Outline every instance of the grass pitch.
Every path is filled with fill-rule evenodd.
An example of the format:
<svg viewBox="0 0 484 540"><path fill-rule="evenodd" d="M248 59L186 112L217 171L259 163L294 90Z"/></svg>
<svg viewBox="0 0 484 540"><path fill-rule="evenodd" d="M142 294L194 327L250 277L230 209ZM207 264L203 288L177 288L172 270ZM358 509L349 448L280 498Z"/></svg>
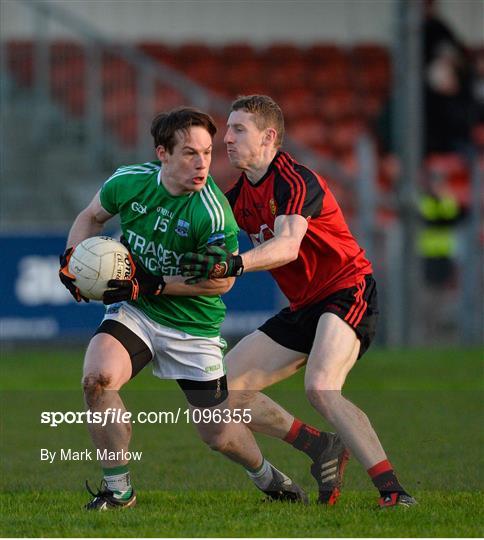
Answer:
<svg viewBox="0 0 484 540"><path fill-rule="evenodd" d="M86 477L94 487L102 476L97 461L40 461L40 449L93 449L84 424L64 424L54 428L40 423L41 411L83 411L80 382L83 351L31 349L3 351L1 364L1 456L0 534L13 537L318 537L380 537L423 536L478 537L484 535L482 457L483 382L482 350L460 350L370 351L349 376L345 394L366 411L372 421L404 485L418 500L418 506L410 509L397 508L381 511L376 508L377 495L367 476L353 458L348 466L343 493L337 507L323 508L315 504L316 486L310 474L308 458L280 441L257 436L264 453L270 461L293 477L311 495L309 506L261 502L261 495L250 483L242 469L206 448L197 436L195 427L183 421L133 425L132 450L144 453L141 460L130 465L139 504L134 510L93 514L82 510L89 497L82 487ZM129 410L174 412L187 406L176 383L157 380L147 369L124 389L123 396ZM321 428L328 429L306 402L301 373L267 392L295 414Z"/></svg>

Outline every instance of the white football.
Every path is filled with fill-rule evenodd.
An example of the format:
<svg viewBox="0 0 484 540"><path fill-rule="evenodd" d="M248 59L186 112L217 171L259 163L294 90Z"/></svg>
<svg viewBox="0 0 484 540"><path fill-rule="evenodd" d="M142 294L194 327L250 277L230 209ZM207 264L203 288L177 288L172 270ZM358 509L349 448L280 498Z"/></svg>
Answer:
<svg viewBox="0 0 484 540"><path fill-rule="evenodd" d="M107 282L112 279L130 279L132 271L132 267L127 248L117 241L107 236L99 236L86 239L76 246L69 261L69 272L75 276L75 284L79 289L82 295L92 300L102 300L103 293L108 289Z"/></svg>

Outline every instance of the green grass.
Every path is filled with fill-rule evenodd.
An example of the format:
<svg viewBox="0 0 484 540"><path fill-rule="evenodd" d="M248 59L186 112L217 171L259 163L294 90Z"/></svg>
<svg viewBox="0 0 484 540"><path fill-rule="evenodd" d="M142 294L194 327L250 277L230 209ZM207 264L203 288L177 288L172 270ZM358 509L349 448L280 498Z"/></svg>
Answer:
<svg viewBox="0 0 484 540"><path fill-rule="evenodd" d="M280 441L257 436L264 453L274 464L290 474L311 495L309 506L261 503L261 496L252 486L241 468L207 449L198 438L193 424L134 425L131 449L144 452L141 462L132 462L130 469L139 496L136 510L95 514L81 510L88 497L82 486L86 477L94 487L101 477L97 462L40 462L40 448L92 449L85 425L62 425L56 428L40 424L40 411L83 411L80 384L82 352L42 349L4 350L0 364L1 416L0 454L1 458L0 532L1 536L25 537L221 537L374 537L425 536L476 537L484 535L483 505L483 367L481 350L372 351L355 367L348 380L345 394L367 412L403 482L420 503L416 508L376 510L376 494L362 468L351 459L341 500L335 508L322 508L314 503L316 487L309 473L309 459ZM122 393L130 411L172 411L187 406L175 382L158 380L146 369ZM302 373L270 389L269 393L295 414L323 428L328 428L305 401Z"/></svg>
<svg viewBox="0 0 484 540"><path fill-rule="evenodd" d="M374 497L368 493L346 492L338 505L331 508L323 508L315 504L297 506L280 503L261 503L259 496L250 490L220 493L206 492L169 493L157 491L145 491L140 494L138 506L132 510L91 514L80 509L86 498L80 493L36 492L18 494L4 493L0 498L6 514L0 525L5 536L65 537L169 537L173 536L192 537L334 537L452 536L480 536L483 531L474 520L481 510L482 500L470 493L417 492L420 506L410 509L389 509L382 511L375 508Z"/></svg>

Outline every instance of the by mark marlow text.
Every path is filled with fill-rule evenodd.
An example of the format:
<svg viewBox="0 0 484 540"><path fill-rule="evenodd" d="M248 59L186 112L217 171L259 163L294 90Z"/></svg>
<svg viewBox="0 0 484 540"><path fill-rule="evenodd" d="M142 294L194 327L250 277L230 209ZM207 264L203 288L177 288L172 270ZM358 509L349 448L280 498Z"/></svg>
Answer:
<svg viewBox="0 0 484 540"><path fill-rule="evenodd" d="M95 460L100 461L111 461L116 462L128 460L140 461L142 457L142 451L133 451L121 450L117 451L99 450L101 449L93 450L85 449L81 450L67 449L63 448L54 451L44 448L40 448L40 460L52 463L56 460L61 461L91 461Z"/></svg>

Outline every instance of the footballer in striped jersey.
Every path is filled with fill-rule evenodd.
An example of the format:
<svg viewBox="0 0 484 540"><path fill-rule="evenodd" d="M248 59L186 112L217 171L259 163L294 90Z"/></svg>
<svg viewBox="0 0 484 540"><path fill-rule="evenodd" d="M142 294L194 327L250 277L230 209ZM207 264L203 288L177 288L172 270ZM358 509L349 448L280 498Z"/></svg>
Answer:
<svg viewBox="0 0 484 540"><path fill-rule="evenodd" d="M211 248L208 253L185 254L182 269L192 280L213 275L239 277L245 272L269 270L288 300L289 305L236 345L226 356L229 389L245 399L238 406L248 406L254 411L252 429L283 439L308 454L312 461L311 472L319 485L319 502L333 505L339 496L343 472L350 453L364 466L380 494L379 506L409 506L416 502L401 486L372 426L364 413L342 395L341 390L349 371L368 348L374 336L378 313L376 286L371 265L350 231L326 180L281 150L284 132L283 112L270 96L253 95L239 97L232 105L225 137L229 161L242 172L239 180L227 194L238 224L250 237L255 248L236 256L218 247ZM289 376L306 365L305 386L307 397L316 410L335 428L337 434L323 433L295 418L259 391Z"/></svg>

